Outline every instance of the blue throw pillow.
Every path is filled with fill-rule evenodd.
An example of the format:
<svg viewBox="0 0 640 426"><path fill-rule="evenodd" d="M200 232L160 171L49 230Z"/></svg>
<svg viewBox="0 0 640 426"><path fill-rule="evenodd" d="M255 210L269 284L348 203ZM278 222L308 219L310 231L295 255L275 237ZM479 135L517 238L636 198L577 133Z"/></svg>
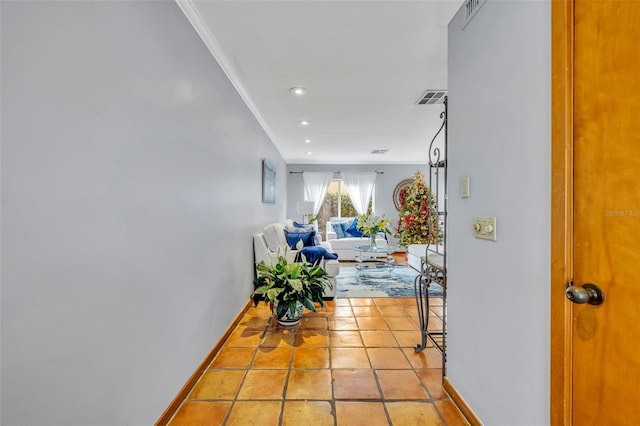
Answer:
<svg viewBox="0 0 640 426"><path fill-rule="evenodd" d="M349 236L347 235L346 234L346 222L338 222L336 223L331 223L333 229L336 234L337 238L339 239L344 238Z"/></svg>
<svg viewBox="0 0 640 426"><path fill-rule="evenodd" d="M291 233L285 229L285 236L288 244L291 249L297 249L298 241L302 240L304 247L311 246L316 246L315 240L316 240L315 236L316 232L315 231L295 233Z"/></svg>
<svg viewBox="0 0 640 426"><path fill-rule="evenodd" d="M294 221L293 224L294 225L292 229L290 228L292 227L288 227L289 232L309 232L315 230L314 226L311 224L301 224L297 222Z"/></svg>
<svg viewBox="0 0 640 426"><path fill-rule="evenodd" d="M351 224L345 231L346 234L350 234L346 236L350 236L357 237L362 237L363 235L362 231L358 228L358 218L355 218Z"/></svg>
<svg viewBox="0 0 640 426"><path fill-rule="evenodd" d="M297 256L296 261L301 261L303 255L307 262L314 264L318 263L322 258L329 259L338 259L337 254L331 253L325 248L321 246L315 246L313 247L305 247L299 252Z"/></svg>

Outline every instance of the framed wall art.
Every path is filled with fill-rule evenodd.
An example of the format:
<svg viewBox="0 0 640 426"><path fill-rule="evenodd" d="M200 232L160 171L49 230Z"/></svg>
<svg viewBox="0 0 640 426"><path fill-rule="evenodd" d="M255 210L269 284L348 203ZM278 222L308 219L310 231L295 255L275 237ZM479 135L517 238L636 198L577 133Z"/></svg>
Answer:
<svg viewBox="0 0 640 426"><path fill-rule="evenodd" d="M272 164L267 160L263 158L262 165L262 202L272 204L276 202L276 171Z"/></svg>

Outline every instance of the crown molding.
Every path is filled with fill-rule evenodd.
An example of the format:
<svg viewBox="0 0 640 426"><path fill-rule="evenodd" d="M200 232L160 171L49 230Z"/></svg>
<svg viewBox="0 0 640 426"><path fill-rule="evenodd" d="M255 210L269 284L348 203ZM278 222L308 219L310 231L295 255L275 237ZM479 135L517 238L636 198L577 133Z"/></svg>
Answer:
<svg viewBox="0 0 640 426"><path fill-rule="evenodd" d="M196 7L192 0L175 0L175 1L204 43L225 74L241 97L260 125L282 157L284 157L275 143L275 139L271 130L255 105L231 63L225 54L221 46L211 32L204 19Z"/></svg>

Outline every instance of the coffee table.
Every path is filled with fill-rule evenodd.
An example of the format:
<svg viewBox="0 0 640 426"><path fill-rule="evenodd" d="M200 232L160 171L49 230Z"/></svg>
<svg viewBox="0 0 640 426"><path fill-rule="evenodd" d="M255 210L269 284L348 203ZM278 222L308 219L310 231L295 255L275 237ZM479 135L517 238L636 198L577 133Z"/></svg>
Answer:
<svg viewBox="0 0 640 426"><path fill-rule="evenodd" d="M371 247L370 245L354 246L353 250L357 252L355 256L356 263L355 267L360 273L367 272L390 272L394 265L394 258L390 254L396 251L395 247L388 246L383 248L377 247Z"/></svg>

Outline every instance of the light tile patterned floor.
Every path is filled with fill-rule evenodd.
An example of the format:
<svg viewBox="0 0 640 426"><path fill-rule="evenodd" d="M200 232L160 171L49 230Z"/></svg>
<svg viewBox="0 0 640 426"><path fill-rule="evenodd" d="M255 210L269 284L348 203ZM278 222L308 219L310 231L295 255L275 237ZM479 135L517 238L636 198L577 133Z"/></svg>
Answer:
<svg viewBox="0 0 640 426"><path fill-rule="evenodd" d="M417 354L413 348L420 338L415 300L411 298L355 298L330 301L315 313L307 311L300 325L292 327L278 326L265 304L249 309L171 421L170 425L332 425L347 426L368 425L468 425L442 390L441 354L432 346ZM442 301L432 297L430 323L441 326Z"/></svg>

